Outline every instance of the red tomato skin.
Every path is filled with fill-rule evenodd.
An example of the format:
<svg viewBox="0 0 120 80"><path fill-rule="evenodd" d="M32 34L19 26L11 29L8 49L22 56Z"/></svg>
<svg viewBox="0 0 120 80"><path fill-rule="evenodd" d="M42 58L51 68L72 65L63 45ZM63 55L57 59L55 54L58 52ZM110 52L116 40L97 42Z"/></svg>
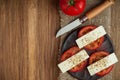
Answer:
<svg viewBox="0 0 120 80"><path fill-rule="evenodd" d="M74 7L73 5L69 5L70 0L60 0L60 4L59 4L62 11L66 14L70 16L75 16L79 15L84 11L86 4L86 0L73 0L74 2Z"/></svg>

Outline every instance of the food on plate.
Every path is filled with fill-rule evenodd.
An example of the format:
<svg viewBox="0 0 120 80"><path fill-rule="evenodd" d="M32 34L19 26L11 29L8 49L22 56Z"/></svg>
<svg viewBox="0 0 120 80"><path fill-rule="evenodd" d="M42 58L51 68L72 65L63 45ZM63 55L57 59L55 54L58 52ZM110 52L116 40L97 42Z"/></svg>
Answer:
<svg viewBox="0 0 120 80"><path fill-rule="evenodd" d="M96 40L95 41L90 43L91 44L86 45L85 48L90 50L94 50L100 47L104 40L104 36L102 36ZM81 37L86 34L92 31L98 27L94 26L90 25L91 26L86 26L81 29L78 33L78 37ZM91 37L95 35L89 35L88 37L93 38ZM99 34L99 32L97 33L98 32L94 32L95 34ZM97 35L96 37L98 37ZM101 30L101 32L102 32L102 31ZM88 38L88 40L89 40L89 39Z"/></svg>
<svg viewBox="0 0 120 80"><path fill-rule="evenodd" d="M60 7L62 11L66 14L70 16L75 16L79 15L84 11L86 4L86 0L60 0Z"/></svg>
<svg viewBox="0 0 120 80"><path fill-rule="evenodd" d="M110 52L101 51L99 51L94 53L90 56L89 61L89 65L91 65L87 67L90 74L93 75L95 74L99 76L103 76L109 73L112 69L114 64L118 61L114 53L110 54L108 53Z"/></svg>
<svg viewBox="0 0 120 80"><path fill-rule="evenodd" d="M76 54L79 54L79 56L77 56L78 57L80 56L82 59L79 58L74 59L74 62L76 60L77 61L78 60L86 59L89 57L87 54L85 50L83 51L83 50L82 51L78 47L73 47L64 52L63 55L61 56L61 62L64 62L66 59L70 58L72 56L73 58ZM82 62L68 71L71 71L71 72L77 72L77 71L81 71L87 65L87 60L82 61ZM81 53L80 52L81 52ZM79 53L80 53L80 54ZM73 55L74 55L74 56ZM75 63L75 62L74 63Z"/></svg>
<svg viewBox="0 0 120 80"><path fill-rule="evenodd" d="M70 34L62 46L62 47L61 51L65 53L61 53L61 56L60 61L61 61L58 65L58 66L63 73L69 71L68 73L72 76L79 80L100 79L98 78L100 78L107 74L111 71L114 66L115 63L118 62L118 61L114 52L114 51L111 40L110 41L109 35L106 35L106 32L103 26L97 26L99 27L93 26L88 26L84 27L79 30L77 30ZM75 62L76 64L76 60L78 61L81 59L77 57L80 54L80 51L83 51L84 49L86 50L90 57L85 58L84 61L80 62L77 64L73 66L70 66ZM89 50L85 47L88 45L90 45L90 48ZM96 45L97 45L97 49L96 46L91 46L91 42L92 43ZM77 42L77 46L73 46L71 45L76 45ZM80 66L77 65L79 64ZM91 48L92 47L92 50ZM66 50L67 49L69 50ZM103 50L105 51L102 51ZM77 56L76 55L77 53ZM83 57L83 54L82 55ZM72 58L73 57L75 58Z"/></svg>

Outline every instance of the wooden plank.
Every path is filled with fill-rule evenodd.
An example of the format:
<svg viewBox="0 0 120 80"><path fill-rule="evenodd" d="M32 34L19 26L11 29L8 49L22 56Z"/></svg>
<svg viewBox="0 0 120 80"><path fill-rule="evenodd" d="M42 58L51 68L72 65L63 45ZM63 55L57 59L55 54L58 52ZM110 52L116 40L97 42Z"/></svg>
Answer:
<svg viewBox="0 0 120 80"><path fill-rule="evenodd" d="M64 39L67 34L61 37L61 42L59 47L59 42L60 40L55 38L55 34L59 27L59 18L57 10L58 5L58 1L54 0L28 0L30 1L24 0L0 0L0 80L52 80L56 80L58 75L58 71L59 71L57 67L58 51L59 51L61 46ZM119 12L120 6L119 8L120 3L118 0L115 5L111 8L109 8L106 10L100 15L83 25L93 24L98 25L102 24L106 27L107 31L111 36L113 41L118 58L120 57L119 52L119 39L120 30L119 26L120 18ZM102 80L120 80L119 75L120 75L119 71L119 67L120 63L117 63L117 64L112 72L108 75L101 79ZM65 25L66 24L73 19L75 18L73 17L65 17L66 15L62 16L61 17L61 25ZM92 7L87 7L85 12L90 9L94 7L93 3L95 6L100 3L99 1L87 0L87 4L91 6ZM70 80L74 80L74 79L70 77L70 75L66 74L64 74L65 76L69 76L69 79ZM64 75L59 75L62 80L65 80L65 77L62 77Z"/></svg>
<svg viewBox="0 0 120 80"><path fill-rule="evenodd" d="M116 0L116 2L114 6L112 7L111 18L111 27L110 25L111 32L110 32L114 45L117 57L118 57L119 60L120 58L120 53L119 55L120 49L120 44L119 46L120 42L120 36L119 38L120 34L120 1L118 0ZM120 80L119 75L120 77L120 70L119 72L120 68L119 65L120 67L120 60L116 65L113 70L112 80Z"/></svg>
<svg viewBox="0 0 120 80"><path fill-rule="evenodd" d="M59 18L58 14L57 9L56 10L58 3L57 5L58 1L56 0L39 0L38 3L38 21L37 34L39 42L38 43L39 45L37 50L38 52L37 56L36 56L38 60L37 63L38 63L37 66L38 71L39 69L37 76L38 77L40 78L37 80L56 80L56 79L58 75L58 68L56 67L57 65L58 50L59 48L59 40L55 38L55 35L56 31L59 27Z"/></svg>
<svg viewBox="0 0 120 80"><path fill-rule="evenodd" d="M56 39L55 36L56 30L58 30L59 26L59 16L57 10L57 3L59 3L55 0L8 0L0 0L0 80L56 80L57 78L58 72L58 68L56 67L57 63L58 50L59 46L59 39Z"/></svg>

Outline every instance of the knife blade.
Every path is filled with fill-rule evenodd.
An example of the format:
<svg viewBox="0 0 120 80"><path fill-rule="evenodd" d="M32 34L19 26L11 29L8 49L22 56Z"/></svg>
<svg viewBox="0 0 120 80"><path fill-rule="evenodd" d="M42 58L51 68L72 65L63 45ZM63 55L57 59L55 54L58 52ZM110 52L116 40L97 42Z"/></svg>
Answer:
<svg viewBox="0 0 120 80"><path fill-rule="evenodd" d="M58 31L56 35L56 38L66 33L67 32L68 32L80 25L88 20L92 19L93 18L103 11L104 10L113 4L114 4L114 1L112 0L105 0L104 2L93 9L85 14L86 15L81 18L82 19L79 18L65 26Z"/></svg>
<svg viewBox="0 0 120 80"><path fill-rule="evenodd" d="M74 21L71 23L62 28L57 32L56 37L56 38L65 33L75 28L80 25L87 20L87 19L86 15L85 17L82 18L84 19L79 19L79 18Z"/></svg>

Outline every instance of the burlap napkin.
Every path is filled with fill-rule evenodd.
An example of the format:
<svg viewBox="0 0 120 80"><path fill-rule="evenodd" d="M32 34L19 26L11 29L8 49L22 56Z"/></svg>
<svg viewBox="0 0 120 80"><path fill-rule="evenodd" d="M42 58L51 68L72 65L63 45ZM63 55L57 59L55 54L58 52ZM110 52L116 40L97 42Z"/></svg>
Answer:
<svg viewBox="0 0 120 80"><path fill-rule="evenodd" d="M93 19L88 21L80 26L91 25L93 24L94 25L100 26L98 25L103 25L106 29L107 32L110 36L109 31L110 31L111 19L111 8L109 8L107 9L100 14L100 15ZM60 26L63 27L69 23L71 21L78 17L79 16L74 17L68 16L61 12L63 11L59 10L60 20ZM104 1L104 0L99 1L101 0L85 0L87 1L87 5L85 10L83 14L80 16L82 16L88 11L97 5ZM66 72L67 73L61 73L61 70L59 74L58 80L77 80L77 79L72 77L71 75ZM112 80L112 71L110 74L98 80L109 80L107 79ZM61 42L65 41L64 40L67 34L68 36L69 32L61 36ZM60 47L62 46L62 43L61 44Z"/></svg>

